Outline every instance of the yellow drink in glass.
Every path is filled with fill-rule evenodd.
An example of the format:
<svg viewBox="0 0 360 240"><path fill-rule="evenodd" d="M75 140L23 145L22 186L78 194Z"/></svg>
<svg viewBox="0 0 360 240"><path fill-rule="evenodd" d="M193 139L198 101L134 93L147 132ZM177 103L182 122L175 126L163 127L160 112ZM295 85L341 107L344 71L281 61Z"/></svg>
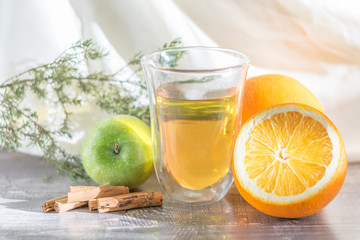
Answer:
<svg viewBox="0 0 360 240"><path fill-rule="evenodd" d="M185 188L198 190L206 188L218 182L228 173L231 160L234 135L237 130L238 125L238 108L239 94L235 88L224 90L219 90L208 93L207 99L201 100L188 100L172 98L169 96L177 96L174 92L177 88L174 83L159 87L156 91L157 114L160 121L160 133L165 141L161 142L163 151L163 155L166 167L176 182ZM211 98L211 95L220 96L225 96L220 98Z"/></svg>

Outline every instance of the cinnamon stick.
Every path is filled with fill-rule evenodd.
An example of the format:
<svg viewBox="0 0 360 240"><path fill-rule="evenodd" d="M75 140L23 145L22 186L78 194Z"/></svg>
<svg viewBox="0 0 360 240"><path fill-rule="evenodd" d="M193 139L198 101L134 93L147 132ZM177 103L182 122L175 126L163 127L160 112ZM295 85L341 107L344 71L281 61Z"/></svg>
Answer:
<svg viewBox="0 0 360 240"><path fill-rule="evenodd" d="M72 203L67 202L67 199L63 199L55 202L54 208L57 213L61 213L64 212L77 208L81 207L87 204L87 201L70 202Z"/></svg>
<svg viewBox="0 0 360 240"><path fill-rule="evenodd" d="M116 211L125 210L136 208L156 206L162 205L162 196L161 192L134 192L136 193L131 193L110 197L101 198L97 199L97 207L99 213Z"/></svg>
<svg viewBox="0 0 360 240"><path fill-rule="evenodd" d="M64 200L65 198L67 201L67 195L63 195L65 196L62 196L52 199L46 201L42 206L42 210L45 212L49 212L54 210L54 206L56 201Z"/></svg>
<svg viewBox="0 0 360 240"><path fill-rule="evenodd" d="M90 199L88 202L88 207L90 211L98 209L97 208L97 204L98 206L97 199Z"/></svg>
<svg viewBox="0 0 360 240"><path fill-rule="evenodd" d="M70 185L69 190L67 197L68 202L76 202L87 201L91 199L93 199L118 195L129 193L129 188L124 186L101 186L97 187L87 186L71 186Z"/></svg>

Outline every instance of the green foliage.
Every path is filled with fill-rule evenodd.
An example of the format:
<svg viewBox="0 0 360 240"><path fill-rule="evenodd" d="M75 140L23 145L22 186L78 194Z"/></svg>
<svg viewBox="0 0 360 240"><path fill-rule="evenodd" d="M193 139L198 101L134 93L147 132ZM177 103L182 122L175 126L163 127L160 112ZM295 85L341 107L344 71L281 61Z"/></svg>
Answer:
<svg viewBox="0 0 360 240"><path fill-rule="evenodd" d="M68 109L72 106L82 106L87 101L95 101L99 107L111 114L127 114L136 116L149 124L149 109L147 104L139 102L140 98L147 99L146 84L140 75L141 71L140 61L143 54L138 52L127 64L114 73L109 74L102 72L89 73L83 68L87 63L105 58L108 54L91 40L77 42L57 57L53 62L32 68L9 79L0 85L0 144L7 149L13 151L21 149L26 144L31 147L37 147L42 151L44 160L54 163L59 174L68 176L73 180L90 180L84 169L79 155L66 152L56 141L56 137L72 138L69 125L71 113ZM55 129L51 127L40 124L37 113L26 106L26 98L29 93L34 94L39 100L51 107L55 108L60 107L63 117L59 127ZM163 48L175 47L181 44L181 39L177 39L164 45ZM181 56L173 59L175 64Z"/></svg>

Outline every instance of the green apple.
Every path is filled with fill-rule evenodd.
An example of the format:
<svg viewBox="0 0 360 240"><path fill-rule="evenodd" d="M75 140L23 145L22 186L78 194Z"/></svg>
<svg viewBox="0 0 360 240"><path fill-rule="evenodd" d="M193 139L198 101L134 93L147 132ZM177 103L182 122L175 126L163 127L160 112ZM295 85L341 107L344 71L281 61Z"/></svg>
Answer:
<svg viewBox="0 0 360 240"><path fill-rule="evenodd" d="M125 115L119 115L104 119L95 125L87 135L83 144L81 156L83 165L87 173L93 180L99 184L110 182L110 185L122 185L127 186L132 189L145 182L152 173L154 169L153 164L151 133L149 126L136 117Z"/></svg>

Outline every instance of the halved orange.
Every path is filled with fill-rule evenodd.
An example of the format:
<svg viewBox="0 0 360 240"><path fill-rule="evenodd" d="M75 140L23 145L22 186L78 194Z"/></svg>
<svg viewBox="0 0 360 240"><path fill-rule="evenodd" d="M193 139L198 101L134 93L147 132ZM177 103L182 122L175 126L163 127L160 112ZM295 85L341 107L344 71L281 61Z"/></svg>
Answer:
<svg viewBox="0 0 360 240"><path fill-rule="evenodd" d="M247 201L260 211L273 216L289 218L296 218L311 215L324 207L335 197L342 187L345 178L347 163L343 142L338 131L331 121L321 112L311 107L300 104L284 104L269 108L250 118L243 126L237 137L234 149L233 168L235 182L240 193Z"/></svg>

